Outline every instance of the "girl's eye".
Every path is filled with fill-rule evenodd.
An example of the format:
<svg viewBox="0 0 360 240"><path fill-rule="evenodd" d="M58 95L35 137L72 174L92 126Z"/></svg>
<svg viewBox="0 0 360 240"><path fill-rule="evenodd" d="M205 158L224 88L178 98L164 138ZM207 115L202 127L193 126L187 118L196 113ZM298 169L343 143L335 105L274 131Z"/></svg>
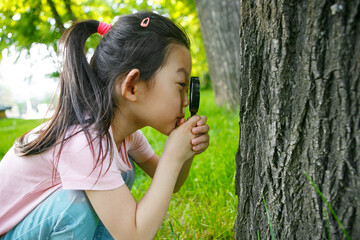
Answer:
<svg viewBox="0 0 360 240"><path fill-rule="evenodd" d="M178 83L180 86L184 88L186 85L185 83Z"/></svg>

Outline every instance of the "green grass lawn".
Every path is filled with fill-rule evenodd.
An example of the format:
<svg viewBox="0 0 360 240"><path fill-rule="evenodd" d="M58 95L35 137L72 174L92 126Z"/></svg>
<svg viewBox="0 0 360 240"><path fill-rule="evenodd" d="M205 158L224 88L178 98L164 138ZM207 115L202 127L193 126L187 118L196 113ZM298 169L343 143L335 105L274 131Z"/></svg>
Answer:
<svg viewBox="0 0 360 240"><path fill-rule="evenodd" d="M20 137L22 134L32 129L40 124L41 124L42 120L34 120L12 119L0 119L0 159L4 158L3 157L13 144L16 138Z"/></svg>
<svg viewBox="0 0 360 240"><path fill-rule="evenodd" d="M210 146L206 152L195 157L189 176L182 188L178 193L174 194L171 202L167 216L156 236L156 239L234 239L234 234L232 229L236 216L237 199L234 194L235 170L235 156L238 143L238 134L239 130L238 121L238 113L219 107L215 105L213 93L210 91L202 91L199 115L207 115L210 128ZM1 119L0 124L0 160L12 145L15 139L28 130L33 128L41 122L40 120ZM136 200L141 198L152 181L141 170L137 169L137 177L132 192ZM144 128L143 131L155 151L160 155L162 151L166 137L150 128Z"/></svg>

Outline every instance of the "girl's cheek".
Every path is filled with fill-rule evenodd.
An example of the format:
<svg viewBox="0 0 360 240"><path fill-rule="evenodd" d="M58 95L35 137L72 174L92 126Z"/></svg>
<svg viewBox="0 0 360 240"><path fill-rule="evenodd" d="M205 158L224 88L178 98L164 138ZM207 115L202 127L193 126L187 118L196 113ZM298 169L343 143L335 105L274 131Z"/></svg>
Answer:
<svg viewBox="0 0 360 240"><path fill-rule="evenodd" d="M188 105L188 99L186 91L185 90L182 92L181 101L183 107L184 105L184 107Z"/></svg>

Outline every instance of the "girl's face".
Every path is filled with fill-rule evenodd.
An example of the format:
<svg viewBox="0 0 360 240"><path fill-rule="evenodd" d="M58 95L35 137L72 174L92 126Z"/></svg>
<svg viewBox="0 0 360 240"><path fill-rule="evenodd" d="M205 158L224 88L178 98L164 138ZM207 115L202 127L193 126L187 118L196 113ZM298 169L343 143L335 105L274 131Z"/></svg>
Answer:
<svg viewBox="0 0 360 240"><path fill-rule="evenodd" d="M141 114L137 115L142 118L144 125L149 126L166 135L169 135L171 131L175 128L178 121L185 116L185 107L189 106L189 101L187 95L191 70L191 57L189 52L186 47L176 44L172 44L170 51L167 56L165 64L156 73L152 80L152 84L148 89L142 102L140 110Z"/></svg>

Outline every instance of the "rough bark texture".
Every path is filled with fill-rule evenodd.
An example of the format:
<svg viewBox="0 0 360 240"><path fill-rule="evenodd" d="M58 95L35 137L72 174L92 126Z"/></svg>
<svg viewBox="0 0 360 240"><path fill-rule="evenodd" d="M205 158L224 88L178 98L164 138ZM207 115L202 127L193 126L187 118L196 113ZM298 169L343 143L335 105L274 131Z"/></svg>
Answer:
<svg viewBox="0 0 360 240"><path fill-rule="evenodd" d="M211 80L215 96L216 103L219 105L230 104L238 104L239 100L239 63L239 32L240 10L240 1L236 0L195 0L196 7L200 23L202 35L206 51L209 70Z"/></svg>
<svg viewBox="0 0 360 240"><path fill-rule="evenodd" d="M237 167L236 188L239 202L237 219L234 228L237 239L258 239L257 234L263 239L270 239L270 232L262 196L266 199L272 225L276 239L345 239L344 235L325 204L302 172L307 172L329 202L352 239L360 239L360 68L360 0L310 0L306 1L292 0L267 1L263 0L241 1L240 48L240 124L239 146L236 158Z"/></svg>

